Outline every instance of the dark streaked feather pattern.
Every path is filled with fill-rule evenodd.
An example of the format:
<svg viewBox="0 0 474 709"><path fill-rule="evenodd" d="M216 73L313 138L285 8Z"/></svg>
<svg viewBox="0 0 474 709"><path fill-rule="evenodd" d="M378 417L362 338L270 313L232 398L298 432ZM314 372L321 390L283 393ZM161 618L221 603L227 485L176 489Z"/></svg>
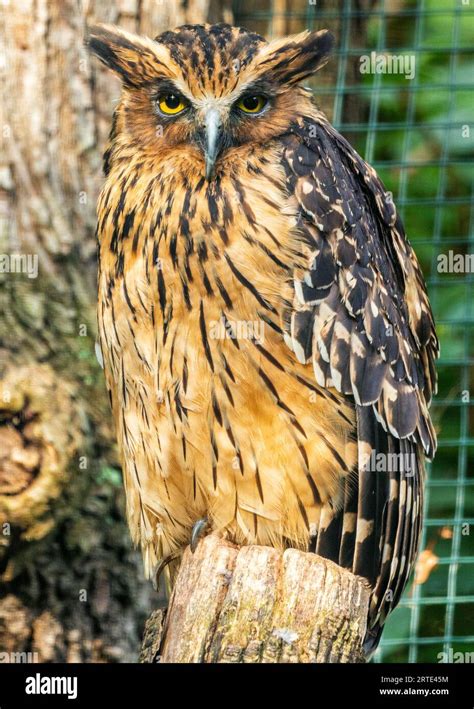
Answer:
<svg viewBox="0 0 474 709"><path fill-rule="evenodd" d="M315 545L316 552L331 558L368 579L374 589L367 648L376 647L383 622L400 597L416 557L422 513L423 452L432 457L437 442L427 408L436 385L434 361L438 354L438 342L421 272L393 203L375 172L330 125L320 113L317 120L301 119L283 140L283 163L287 177L287 186L299 208L298 227L302 242L311 246L307 273L295 272L295 302L287 340L299 358L312 359L317 383L355 398L359 460L357 476L345 478L342 509L338 512L322 509ZM401 469L381 472L366 464L369 454L408 456L415 466L407 475Z"/></svg>
<svg viewBox="0 0 474 709"><path fill-rule="evenodd" d="M237 544L266 544L311 549L367 578L373 589L367 648L375 648L386 614L395 606L415 558L421 522L423 449L431 456L436 441L427 409L435 383L434 365L437 343L422 276L391 199L375 173L315 109L308 92L297 84L324 64L333 41L328 32L305 32L267 44L262 37L228 25L187 25L149 40L112 27L91 28L88 45L122 80L124 86L104 160L107 178L99 204L99 327L106 374L122 458L129 521L134 539L142 544L146 571L150 575L157 560L186 546L197 518L207 517L209 528L226 534ZM202 131L211 103L221 116L222 146L212 178L208 179ZM409 476L397 470L373 471L364 458L371 454L414 456ZM269 93L269 109L251 118L235 113L236 103L246 91ZM156 102L164 91L183 93L191 110L164 122ZM240 336L239 325L251 326Z"/></svg>

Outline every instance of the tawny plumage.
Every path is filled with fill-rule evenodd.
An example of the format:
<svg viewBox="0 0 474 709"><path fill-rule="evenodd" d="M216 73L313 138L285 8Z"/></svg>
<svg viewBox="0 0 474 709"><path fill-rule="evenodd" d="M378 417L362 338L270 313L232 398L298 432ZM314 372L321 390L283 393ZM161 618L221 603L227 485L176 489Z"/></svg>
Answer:
<svg viewBox="0 0 474 709"><path fill-rule="evenodd" d="M124 82L104 162L106 178L98 206L100 341L122 459L129 521L134 540L140 542L149 574L158 561L188 545L195 522L206 517L210 526L240 544L264 544L313 550L368 578L373 590L368 647L375 646L386 615L398 601L416 556L422 515L423 455L433 455L436 439L427 409L435 386L434 360L439 348L421 271L391 199L374 171L329 124L301 82L325 64L333 41L329 32L304 33L267 44L260 36L227 25L183 27L148 40L104 25L93 29L88 45Z"/></svg>

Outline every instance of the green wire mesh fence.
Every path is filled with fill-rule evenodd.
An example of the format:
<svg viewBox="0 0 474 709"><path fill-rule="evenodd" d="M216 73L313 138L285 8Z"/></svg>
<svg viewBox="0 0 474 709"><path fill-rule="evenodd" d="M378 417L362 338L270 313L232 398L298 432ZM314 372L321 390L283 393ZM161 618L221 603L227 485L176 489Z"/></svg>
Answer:
<svg viewBox="0 0 474 709"><path fill-rule="evenodd" d="M271 37L309 29L330 28L336 36L338 47L333 61L314 80L315 93L334 124L375 168L392 193L426 277L441 343L439 367L439 392L432 409L439 438L439 451L428 471L424 532L415 584L411 583L388 623L375 661L394 662L466 661L466 652L474 652L474 303L474 213L473 184L474 128L473 119L474 57L471 46L474 35L474 4L468 0L354 1L292 0L234 0L235 23Z"/></svg>

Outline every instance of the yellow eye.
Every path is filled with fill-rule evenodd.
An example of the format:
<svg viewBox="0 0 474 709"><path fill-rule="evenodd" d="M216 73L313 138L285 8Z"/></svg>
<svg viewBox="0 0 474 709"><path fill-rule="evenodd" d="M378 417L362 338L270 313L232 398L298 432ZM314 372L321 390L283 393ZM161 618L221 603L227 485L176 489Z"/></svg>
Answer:
<svg viewBox="0 0 474 709"><path fill-rule="evenodd" d="M187 106L187 105L183 100L181 96L174 94L170 93L159 97L158 101L158 105L159 109L163 114L168 115L175 115L183 111Z"/></svg>
<svg viewBox="0 0 474 709"><path fill-rule="evenodd" d="M248 95L241 98L237 103L237 107L245 113L250 114L256 114L260 113L267 104L268 100L265 96L257 95Z"/></svg>

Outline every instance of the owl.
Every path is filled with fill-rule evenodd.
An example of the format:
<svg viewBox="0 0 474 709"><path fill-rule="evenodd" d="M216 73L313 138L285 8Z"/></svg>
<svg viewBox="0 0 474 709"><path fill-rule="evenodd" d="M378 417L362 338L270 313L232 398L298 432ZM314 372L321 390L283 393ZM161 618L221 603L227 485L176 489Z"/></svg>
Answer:
<svg viewBox="0 0 474 709"><path fill-rule="evenodd" d="M211 529L240 545L258 544L312 551L367 579L372 589L366 651L375 649L386 617L398 601L414 564L420 536L425 458L433 455L437 441L428 409L436 383L437 336L422 274L391 197L373 169L330 124L303 83L326 63L334 41L329 31L306 32L267 43L262 37L240 28L223 24L182 26L150 40L110 26L92 27L88 41L91 51L121 79L122 90L104 157L105 180L98 204L99 273L98 282L98 321L105 374L121 453L129 523L134 541L141 545L148 575Z"/></svg>

